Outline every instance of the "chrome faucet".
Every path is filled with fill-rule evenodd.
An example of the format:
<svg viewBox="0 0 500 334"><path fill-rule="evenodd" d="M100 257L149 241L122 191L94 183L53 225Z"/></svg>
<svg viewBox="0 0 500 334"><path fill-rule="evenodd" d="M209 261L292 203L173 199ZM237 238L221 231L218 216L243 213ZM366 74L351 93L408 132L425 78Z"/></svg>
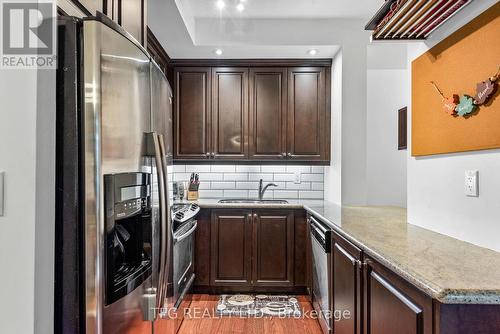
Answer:
<svg viewBox="0 0 500 334"><path fill-rule="evenodd" d="M272 186L274 187L278 187L278 185L274 183L268 183L267 185L263 186L263 179L260 179L259 184L259 188L258 192L259 200L262 200L264 195L264 194L268 187Z"/></svg>

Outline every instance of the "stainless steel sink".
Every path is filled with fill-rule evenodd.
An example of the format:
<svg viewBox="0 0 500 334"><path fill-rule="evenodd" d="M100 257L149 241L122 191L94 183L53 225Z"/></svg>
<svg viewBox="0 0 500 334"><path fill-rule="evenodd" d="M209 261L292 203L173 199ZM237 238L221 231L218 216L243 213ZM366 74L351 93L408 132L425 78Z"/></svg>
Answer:
<svg viewBox="0 0 500 334"><path fill-rule="evenodd" d="M263 200L255 199L223 199L218 201L220 202L218 203L232 203L253 204L286 204L289 202L285 200L273 199L261 199Z"/></svg>

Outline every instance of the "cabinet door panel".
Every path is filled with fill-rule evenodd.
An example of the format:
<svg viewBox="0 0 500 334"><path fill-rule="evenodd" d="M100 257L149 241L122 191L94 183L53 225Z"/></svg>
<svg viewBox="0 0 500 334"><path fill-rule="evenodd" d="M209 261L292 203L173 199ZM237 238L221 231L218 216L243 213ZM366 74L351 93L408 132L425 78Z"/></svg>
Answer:
<svg viewBox="0 0 500 334"><path fill-rule="evenodd" d="M217 159L245 159L247 156L247 142L248 92L248 69L236 68L213 68L212 76L213 80L212 129L212 149L213 157Z"/></svg>
<svg viewBox="0 0 500 334"><path fill-rule="evenodd" d="M251 240L252 236L251 215L249 211L240 210L222 211L215 210L212 214L212 221L211 236L212 240L211 247L211 259L212 263L211 278L212 284L217 285L231 285L246 286L251 284Z"/></svg>
<svg viewBox="0 0 500 334"><path fill-rule="evenodd" d="M210 255L211 247L210 249L211 239L211 217L210 210L202 209L197 217L198 226L195 232L195 255L194 259L195 269L195 280L194 284L200 286L206 286L210 285Z"/></svg>
<svg viewBox="0 0 500 334"><path fill-rule="evenodd" d="M275 159L284 159L286 150L286 118L287 96L287 73L286 68L250 68L250 84L249 93L250 99L249 150L249 158L258 160Z"/></svg>
<svg viewBox="0 0 500 334"><path fill-rule="evenodd" d="M175 107L175 134L174 138L175 142L175 158L180 159L207 159L209 151L210 113L211 77L210 68L181 68L175 68L174 74L175 80L175 97L174 101Z"/></svg>
<svg viewBox="0 0 500 334"><path fill-rule="evenodd" d="M360 259L351 253L334 239L333 248L333 300L334 310L338 312L349 312L349 316L343 317L338 321L333 322L335 334L353 334L360 333L360 296L361 292L359 283L360 279L359 269L357 264Z"/></svg>
<svg viewBox="0 0 500 334"><path fill-rule="evenodd" d="M432 299L428 296L424 294L404 280L376 262L369 258L366 259L365 282L365 304L364 321L365 333L370 334L429 334L433 332L432 327L432 318L433 314Z"/></svg>
<svg viewBox="0 0 500 334"><path fill-rule="evenodd" d="M121 13L120 18L120 25L138 41L144 46L144 28L146 24L144 20L145 6L145 0L120 0Z"/></svg>
<svg viewBox="0 0 500 334"><path fill-rule="evenodd" d="M293 285L293 238L294 234L293 217L293 212L272 212L258 211L253 216L254 231L253 245L254 243L253 258L253 284L258 285L273 286L271 285L286 286Z"/></svg>
<svg viewBox="0 0 500 334"><path fill-rule="evenodd" d="M327 139L325 136L326 120L327 122L325 96L326 92L325 77L325 68L313 67L306 67L302 68L289 68L288 73L288 129L287 133L288 145L288 158L296 160L320 160L325 159L325 143Z"/></svg>
<svg viewBox="0 0 500 334"><path fill-rule="evenodd" d="M373 270L370 274L370 301L369 299L371 313L370 314L370 333L399 334L411 334L422 333L422 309L411 301L387 281Z"/></svg>

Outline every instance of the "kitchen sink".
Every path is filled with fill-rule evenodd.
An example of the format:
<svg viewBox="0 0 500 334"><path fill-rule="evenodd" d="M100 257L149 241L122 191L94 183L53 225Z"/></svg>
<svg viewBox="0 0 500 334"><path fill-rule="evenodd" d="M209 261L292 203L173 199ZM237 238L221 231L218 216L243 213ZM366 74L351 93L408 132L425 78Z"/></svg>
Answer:
<svg viewBox="0 0 500 334"><path fill-rule="evenodd" d="M255 199L223 199L218 201L220 202L218 203L234 203L251 204L255 203L256 204L287 204L288 202L287 200L271 199L261 199L263 200Z"/></svg>

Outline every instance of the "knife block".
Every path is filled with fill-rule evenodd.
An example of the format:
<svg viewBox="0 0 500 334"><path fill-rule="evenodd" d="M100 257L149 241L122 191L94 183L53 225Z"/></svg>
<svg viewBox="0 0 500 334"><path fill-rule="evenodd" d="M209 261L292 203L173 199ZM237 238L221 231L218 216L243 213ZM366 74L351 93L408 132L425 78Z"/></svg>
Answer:
<svg viewBox="0 0 500 334"><path fill-rule="evenodd" d="M198 200L199 196L199 192L197 191L188 191L187 198L190 201Z"/></svg>

